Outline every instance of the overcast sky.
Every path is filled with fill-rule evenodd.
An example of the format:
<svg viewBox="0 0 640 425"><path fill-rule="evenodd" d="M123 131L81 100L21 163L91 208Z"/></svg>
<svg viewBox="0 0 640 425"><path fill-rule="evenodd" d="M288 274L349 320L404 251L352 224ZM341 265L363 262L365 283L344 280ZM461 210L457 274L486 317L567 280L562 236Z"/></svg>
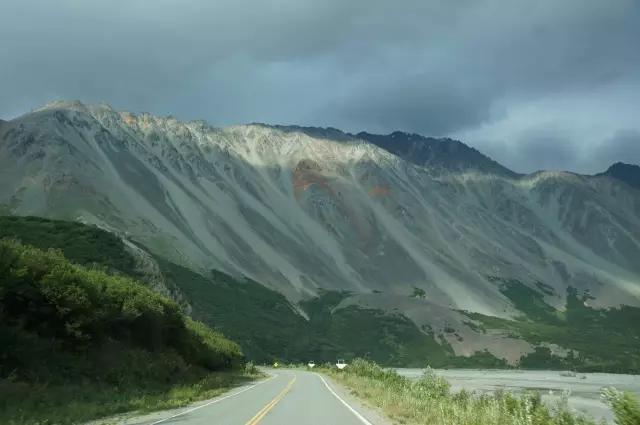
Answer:
<svg viewBox="0 0 640 425"><path fill-rule="evenodd" d="M215 125L257 122L337 127L349 131L387 132L401 130L429 135L457 137L515 170L564 169L581 172L599 172L615 161L640 163L640 0L144 0L40 0L4 0L0 9L0 118L9 119L54 99L77 99L90 103L105 101L117 109L176 116L182 119L204 119Z"/></svg>

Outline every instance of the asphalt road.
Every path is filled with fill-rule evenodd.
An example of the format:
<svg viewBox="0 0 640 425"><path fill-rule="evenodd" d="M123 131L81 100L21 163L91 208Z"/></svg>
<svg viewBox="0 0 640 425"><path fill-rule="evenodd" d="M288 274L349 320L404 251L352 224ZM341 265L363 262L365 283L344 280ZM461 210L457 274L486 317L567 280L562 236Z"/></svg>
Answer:
<svg viewBox="0 0 640 425"><path fill-rule="evenodd" d="M361 406L356 406L353 400L319 375L311 372L288 370L269 371L272 376L264 380L248 386L237 388L224 395L200 405L175 411L155 414L153 418L148 418L137 421L127 421L126 424L153 425L212 425L376 425L363 416Z"/></svg>

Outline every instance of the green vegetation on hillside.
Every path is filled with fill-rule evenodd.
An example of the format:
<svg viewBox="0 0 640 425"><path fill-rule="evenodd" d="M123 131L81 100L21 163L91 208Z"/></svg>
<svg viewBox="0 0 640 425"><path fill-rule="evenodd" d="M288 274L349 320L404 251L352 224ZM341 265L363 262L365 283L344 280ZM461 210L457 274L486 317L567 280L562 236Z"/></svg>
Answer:
<svg viewBox="0 0 640 425"><path fill-rule="evenodd" d="M419 288L414 286L412 295L410 296L413 298L422 298L422 299L426 298L426 292L423 290L425 289Z"/></svg>
<svg viewBox="0 0 640 425"><path fill-rule="evenodd" d="M261 362L270 362L276 359L298 358L294 345L306 343L298 339L304 337L306 322L304 318L295 312L284 296L249 279L241 280L213 270L208 277L160 258L156 258L166 279L180 289L192 307L192 317L220 330L240 344L247 358Z"/></svg>
<svg viewBox="0 0 640 425"><path fill-rule="evenodd" d="M60 251L44 251L9 240L0 240L0 423L14 424L43 423L74 423L102 415L134 409L147 409L176 406L200 397L215 394L239 378L220 373L241 365L244 359L238 345L200 323L183 316L175 303L127 277L108 275L102 270L86 268L69 262Z"/></svg>
<svg viewBox="0 0 640 425"><path fill-rule="evenodd" d="M419 366L427 363L434 367L470 367L503 368L509 365L487 352L478 352L470 357L455 356L453 350L444 338L436 336L429 327L419 328L405 315L340 303L351 295L345 292L321 291L318 297L306 300L295 307L280 293L250 279L236 278L217 271L201 274L156 256L168 287L180 292L182 296L192 307L193 318L221 331L240 344L247 358L260 362L305 362L311 359L318 362L333 361L337 358L364 357L386 365ZM640 328L629 325L640 322L640 309L631 307L603 310L588 308L589 296L572 290L568 295L566 312L559 312L544 302L544 295L553 295L553 289L540 282L535 283L537 290L528 287L516 280L492 279L500 285L501 290L523 314L514 321L472 313L465 313L476 322L468 322L476 331L503 330L537 345L536 350L521 360L520 367L532 369L542 368L573 369L584 371L640 372ZM58 248L73 263L97 267L108 273L139 278L134 268L134 261L119 238L104 230L83 224L32 217L0 217L0 237L9 237L43 249ZM568 349L565 357L552 354L549 342ZM414 296L423 296L422 292L414 290Z"/></svg>
<svg viewBox="0 0 640 425"><path fill-rule="evenodd" d="M385 370L372 362L356 359L345 370L325 369L321 370L349 388L353 394L380 408L395 422L412 425L443 425L447 424L466 425L590 425L595 423L587 419L574 415L564 402L551 409L541 402L541 396L537 393L526 393L519 395L508 392L497 392L493 394L480 394L464 391L452 393L448 382L428 369L420 379L414 381L399 375L394 370Z"/></svg>
<svg viewBox="0 0 640 425"><path fill-rule="evenodd" d="M259 362L270 362L277 360L286 362L333 361L339 357L350 358L358 356L367 357L386 364L411 366L428 359L440 365L451 355L448 349L435 342L434 338L420 331L413 322L399 314L388 314L383 311L352 306L333 310L349 293L325 291L319 297L300 303L309 320L300 315L283 295L267 288L249 279L237 279L215 270L207 277L164 260L158 259L163 273L168 280L181 289L193 309L193 317L221 330L227 335L240 343L247 357Z"/></svg>
<svg viewBox="0 0 640 425"><path fill-rule="evenodd" d="M627 306L605 309L595 309L588 306L588 301L592 298L587 294L579 294L575 288L568 288L565 312L559 312L544 303L543 296L517 281L510 281L502 286L502 291L525 316L510 320L473 313L464 313L482 324L484 329L500 329L509 331L512 336L524 339L538 346L535 352L524 357L519 364L522 368L537 369L557 368L584 371L634 373L640 372L640 326L633 326L640 322L640 308ZM550 349L538 344L553 343L569 350L566 357L553 356Z"/></svg>
<svg viewBox="0 0 640 425"><path fill-rule="evenodd" d="M343 292L335 292L327 291L321 293L319 297L300 303L309 316L309 326L314 335L319 335L335 344L337 349L322 347L316 350L314 359L322 361L343 357L347 358L364 357L390 365L415 366L423 364L425 360L438 365L445 363L454 354L449 346L438 344L432 334L422 333L414 323L404 315L388 313L381 310L362 308L355 305L349 305L336 309L339 303L350 294Z"/></svg>
<svg viewBox="0 0 640 425"><path fill-rule="evenodd" d="M214 270L206 277L188 269L158 258L163 273L173 286L179 287L193 309L192 314L194 318L220 330L240 344L247 357L255 361L270 363L274 361L300 363L334 361L339 358L365 357L383 364L399 366L419 366L427 362L435 367L505 367L506 363L486 352L469 357L456 357L451 347L444 341L437 341L428 328L423 332L404 315L387 313L381 310L364 308L354 305L337 308L341 301L349 296L349 292L321 291L318 297L301 302L300 306L308 318L304 318L283 295L249 279L238 279Z"/></svg>
<svg viewBox="0 0 640 425"><path fill-rule="evenodd" d="M84 265L99 265L111 271L115 270L131 276L135 276L135 259L125 250L123 241L113 234L96 227L68 221L52 220L38 217L0 216L0 238L16 239L26 245L30 245L44 250L53 248L61 250L67 259L77 264Z"/></svg>
<svg viewBox="0 0 640 425"><path fill-rule="evenodd" d="M502 282L500 290L506 297L510 299L515 307L526 316L522 319L537 321L555 323L559 322L559 318L558 311L544 301L543 295L539 292L526 286L517 280L514 279L504 280L496 278L490 278L490 280Z"/></svg>
<svg viewBox="0 0 640 425"><path fill-rule="evenodd" d="M337 306L349 293L325 291L319 297L302 302L301 307L310 320L306 319L283 295L249 279L239 279L213 270L205 276L156 256L168 287L178 288L192 307L194 318L222 331L241 345L247 358L262 362L270 362L274 360L304 362L310 359L333 361L339 357L351 358L357 356L367 357L385 364L416 365L427 359L435 366L451 365L455 362L475 362L476 358L455 358L450 346L436 342L429 330L422 332L406 316L352 306L335 310ZM44 249L53 248L61 249L67 258L76 264L96 265L108 272L117 272L138 278L133 268L134 262L119 238L101 229L81 224L34 217L0 217L0 235L17 239ZM490 355L489 364L498 360Z"/></svg>

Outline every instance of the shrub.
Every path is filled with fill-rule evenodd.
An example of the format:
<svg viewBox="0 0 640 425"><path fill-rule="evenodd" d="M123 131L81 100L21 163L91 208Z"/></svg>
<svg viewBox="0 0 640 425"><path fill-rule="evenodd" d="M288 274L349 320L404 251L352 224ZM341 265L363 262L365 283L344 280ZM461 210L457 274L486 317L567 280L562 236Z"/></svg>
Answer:
<svg viewBox="0 0 640 425"><path fill-rule="evenodd" d="M85 265L99 264L108 270L112 270L131 275L135 274L135 259L124 248L124 243L119 237L109 232L96 227L75 222L54 220L38 217L0 216L0 238L14 238L25 244L41 249L53 248L62 250L66 258L78 264Z"/></svg>
<svg viewBox="0 0 640 425"><path fill-rule="evenodd" d="M325 371L349 387L355 394L365 398L381 408L393 419L404 424L457 425L590 425L594 422L572 413L564 399L550 410L542 403L541 396L537 393L514 394L509 392L499 391L492 394L480 394L464 391L451 395L448 382L428 368L419 380L414 382L389 369L384 369L372 362L356 359L341 374L330 369Z"/></svg>
<svg viewBox="0 0 640 425"><path fill-rule="evenodd" d="M427 397L434 398L441 398L449 395L450 383L443 378L435 374L435 373L431 368L427 367L420 378L413 385L415 389Z"/></svg>
<svg viewBox="0 0 640 425"><path fill-rule="evenodd" d="M640 404L635 396L628 392L623 392L613 388L608 388L603 391L603 397L605 400L611 407L615 417L615 422L619 425L636 425L640 424Z"/></svg>
<svg viewBox="0 0 640 425"><path fill-rule="evenodd" d="M405 384L406 378L403 378L394 371L390 369L385 369L379 366L377 363L362 359L357 358L345 369L347 373L369 378L375 379L386 382L389 384Z"/></svg>
<svg viewBox="0 0 640 425"><path fill-rule="evenodd" d="M86 358L88 354L99 352L101 347L116 342L125 349L138 349L156 353L177 354L188 364L211 370L227 369L242 363L242 355L239 346L202 324L184 316L176 303L129 278L109 275L102 271L72 264L66 260L60 251L44 251L9 240L0 240L0 342L0 375L15 370L31 374L43 367L41 359L56 355L63 364L77 363L64 360L64 355Z"/></svg>
<svg viewBox="0 0 640 425"><path fill-rule="evenodd" d="M252 361L250 361L246 363L244 369L244 373L247 375L255 375L259 372L258 369Z"/></svg>

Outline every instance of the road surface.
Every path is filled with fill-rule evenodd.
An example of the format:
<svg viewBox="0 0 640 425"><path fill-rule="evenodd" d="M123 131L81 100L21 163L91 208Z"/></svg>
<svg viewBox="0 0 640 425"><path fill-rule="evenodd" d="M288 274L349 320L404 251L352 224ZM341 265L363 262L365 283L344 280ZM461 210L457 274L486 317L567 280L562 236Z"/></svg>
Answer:
<svg viewBox="0 0 640 425"><path fill-rule="evenodd" d="M296 425L377 425L381 423L376 413L362 406L342 389L316 373L303 371L278 369L269 371L270 377L252 384L237 388L219 397L189 408L178 409L170 412L158 412L148 416L119 421L114 423L132 425Z"/></svg>

